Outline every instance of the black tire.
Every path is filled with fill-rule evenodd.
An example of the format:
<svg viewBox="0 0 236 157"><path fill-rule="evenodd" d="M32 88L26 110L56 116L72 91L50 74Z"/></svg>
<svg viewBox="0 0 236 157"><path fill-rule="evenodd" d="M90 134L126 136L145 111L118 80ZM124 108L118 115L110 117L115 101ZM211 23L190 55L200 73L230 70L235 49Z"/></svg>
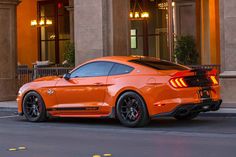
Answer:
<svg viewBox="0 0 236 157"><path fill-rule="evenodd" d="M117 117L121 123L125 126L130 127L140 127L144 126L148 124L150 120L149 115L147 110L146 105L144 101L141 96L134 92L129 91L131 92L126 92L121 95L118 100L116 106L116 113Z"/></svg>
<svg viewBox="0 0 236 157"><path fill-rule="evenodd" d="M190 113L186 115L175 115L174 118L176 118L178 120L186 121L191 120L197 117L199 114L198 112L194 112Z"/></svg>
<svg viewBox="0 0 236 157"><path fill-rule="evenodd" d="M23 113L27 120L29 120L31 122L41 122L46 120L47 119L47 115L45 106L44 102L42 98L37 92L32 91L28 93L27 93L24 98L23 101Z"/></svg>

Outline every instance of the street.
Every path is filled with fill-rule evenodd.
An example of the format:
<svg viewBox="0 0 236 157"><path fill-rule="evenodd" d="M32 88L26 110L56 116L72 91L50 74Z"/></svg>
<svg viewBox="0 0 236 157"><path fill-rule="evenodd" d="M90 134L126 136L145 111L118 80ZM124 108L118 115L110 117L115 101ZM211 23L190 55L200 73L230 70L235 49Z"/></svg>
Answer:
<svg viewBox="0 0 236 157"><path fill-rule="evenodd" d="M236 117L215 117L201 116L192 121L186 122L181 122L171 118L161 118L152 121L149 126L142 128L129 128L123 127L117 120L97 119L53 119L43 123L31 123L26 121L24 117L15 116L13 112L7 111L0 111L0 157L90 157L97 156L130 157L206 157L236 157ZM22 150L18 148L23 148Z"/></svg>

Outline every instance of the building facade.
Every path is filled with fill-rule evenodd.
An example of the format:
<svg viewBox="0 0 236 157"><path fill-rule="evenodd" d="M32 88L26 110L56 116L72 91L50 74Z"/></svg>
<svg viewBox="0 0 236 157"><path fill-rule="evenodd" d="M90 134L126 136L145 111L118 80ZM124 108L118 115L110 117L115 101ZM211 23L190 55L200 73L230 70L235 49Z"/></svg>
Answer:
<svg viewBox="0 0 236 157"><path fill-rule="evenodd" d="M235 96L236 78L236 61L235 57L236 57L235 49L236 43L236 33L235 35L236 29L236 10L234 9L236 6L236 1L232 0L220 0L220 37L221 43L220 41L221 51L221 76L222 96L226 107L235 107L236 98Z"/></svg>
<svg viewBox="0 0 236 157"><path fill-rule="evenodd" d="M232 0L88 0L0 0L0 23L4 24L0 30L0 68L0 85L3 90L0 94L0 100L6 100L14 98L15 94L16 70L17 64L25 64L31 67L37 60L48 60L53 63L60 64L64 61L64 53L66 45L69 41L74 43L75 47L75 59L76 65L90 59L98 57L114 55L141 55L157 57L162 59L174 61L174 48L176 39L180 36L189 35L193 36L196 42L196 47L199 54L198 64L217 64L221 65L221 73L222 95L225 107L233 107L236 100L234 93L236 85L236 64L234 61L234 47L236 35L234 30L236 23L236 12L234 8L236 5L236 1ZM148 13L145 17L140 13Z"/></svg>

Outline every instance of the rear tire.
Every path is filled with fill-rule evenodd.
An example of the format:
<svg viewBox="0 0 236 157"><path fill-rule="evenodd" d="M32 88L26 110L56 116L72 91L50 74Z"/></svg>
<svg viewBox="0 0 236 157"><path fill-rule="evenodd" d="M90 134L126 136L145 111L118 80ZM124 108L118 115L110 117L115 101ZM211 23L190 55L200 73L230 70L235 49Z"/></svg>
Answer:
<svg viewBox="0 0 236 157"><path fill-rule="evenodd" d="M144 126L148 124L150 120L146 106L145 102L144 101L141 96L134 92L126 92L120 96L117 102L116 109L116 111L117 117L121 123L125 126L130 127L140 127Z"/></svg>
<svg viewBox="0 0 236 157"><path fill-rule="evenodd" d="M32 91L28 93L27 93L24 98L23 101L23 113L27 120L31 122L41 122L46 120L47 118L46 108L44 102L42 98L37 92Z"/></svg>
<svg viewBox="0 0 236 157"><path fill-rule="evenodd" d="M190 113L186 115L175 115L174 118L176 118L178 120L186 121L191 120L197 117L199 114L198 112L192 112L194 113Z"/></svg>

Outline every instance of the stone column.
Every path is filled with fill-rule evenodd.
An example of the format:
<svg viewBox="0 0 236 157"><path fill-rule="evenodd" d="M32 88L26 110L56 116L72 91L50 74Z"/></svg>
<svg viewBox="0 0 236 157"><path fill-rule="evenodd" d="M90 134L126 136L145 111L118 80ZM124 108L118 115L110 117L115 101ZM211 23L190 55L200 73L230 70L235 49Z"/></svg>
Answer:
<svg viewBox="0 0 236 157"><path fill-rule="evenodd" d="M130 42L129 27L128 14L129 16L129 1L125 0L89 0L89 4L87 0L75 0L74 3L75 40L75 50L76 48L75 56L76 64L80 63L93 58L105 56L110 55L128 55L129 53Z"/></svg>
<svg viewBox="0 0 236 157"><path fill-rule="evenodd" d="M12 100L16 99L16 85L17 87L16 80L16 76L17 78L16 71L17 60L16 43L16 7L19 2L18 0L0 0L0 53L0 101Z"/></svg>
<svg viewBox="0 0 236 157"><path fill-rule="evenodd" d="M211 64L210 55L211 51L210 53L210 23L209 6L209 0L201 0L201 64Z"/></svg>
<svg viewBox="0 0 236 157"><path fill-rule="evenodd" d="M221 78L220 80L222 88L221 92L223 100L225 105L224 107L236 107L236 9L235 11L236 5L236 1L234 0L220 0L220 26L221 34L220 32L221 38L220 36L221 42L221 60L222 72L220 76Z"/></svg>
<svg viewBox="0 0 236 157"><path fill-rule="evenodd" d="M111 40L112 45L110 49L107 50L111 52L110 53L109 55L124 55L122 56L130 55L130 23L129 19L130 5L130 0L106 0L110 3L112 3L113 4L110 4L111 11L107 13L111 15L112 15L111 18L110 22L111 22L110 28L112 33L112 35L111 35L109 31L107 32L108 36L110 34L111 36L110 38Z"/></svg>

